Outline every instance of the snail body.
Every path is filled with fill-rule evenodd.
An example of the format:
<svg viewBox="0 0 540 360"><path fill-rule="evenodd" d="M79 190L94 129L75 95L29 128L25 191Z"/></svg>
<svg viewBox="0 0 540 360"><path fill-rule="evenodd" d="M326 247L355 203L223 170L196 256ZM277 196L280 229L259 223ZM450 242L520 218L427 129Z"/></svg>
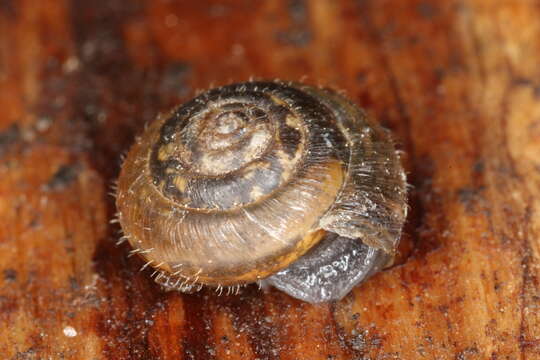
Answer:
<svg viewBox="0 0 540 360"><path fill-rule="evenodd" d="M342 298L354 285L386 265L392 259L406 214L406 179L388 132L372 121L353 103L333 91L295 83L269 82L246 82L209 90L152 123L132 147L122 167L118 182L117 204L121 226L132 247L156 270L156 280L166 288L189 292L206 285L218 288L238 286L254 282L277 287L296 297L312 303Z"/></svg>

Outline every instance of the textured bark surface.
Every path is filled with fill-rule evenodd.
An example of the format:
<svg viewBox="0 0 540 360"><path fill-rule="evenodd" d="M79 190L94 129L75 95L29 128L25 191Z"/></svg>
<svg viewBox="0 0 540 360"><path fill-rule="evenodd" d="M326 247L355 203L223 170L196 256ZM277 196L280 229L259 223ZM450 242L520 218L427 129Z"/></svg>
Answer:
<svg viewBox="0 0 540 360"><path fill-rule="evenodd" d="M7 359L536 359L540 357L540 2L532 0L484 0L240 1L0 0L0 358ZM116 246L118 225L109 223L115 212L113 198L107 195L119 169L120 157L147 121L204 88L252 77L299 80L338 87L393 131L402 149L411 187L411 210L404 237L415 245L403 262L371 279L337 304L307 305L274 290L265 294L250 286L239 296L218 296L210 291L189 295L162 292L150 279L150 271L139 272L142 261L128 255L127 245Z"/></svg>

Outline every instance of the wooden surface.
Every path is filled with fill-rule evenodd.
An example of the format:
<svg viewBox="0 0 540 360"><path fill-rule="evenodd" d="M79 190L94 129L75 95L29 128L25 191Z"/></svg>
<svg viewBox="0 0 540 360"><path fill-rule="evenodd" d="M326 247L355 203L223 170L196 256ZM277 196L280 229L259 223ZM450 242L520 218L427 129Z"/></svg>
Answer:
<svg viewBox="0 0 540 360"><path fill-rule="evenodd" d="M540 359L540 248L540 2L531 0L440 0L284 1L0 0L0 359L416 359ZM109 223L115 212L113 198L107 195L118 172L119 158L147 121L204 88L252 77L298 80L329 85L343 90L394 132L402 150L411 186L411 211L404 238L415 246L401 264L371 279L338 304L308 305L274 290L265 294L250 286L239 296L218 296L210 291L188 296L163 292L149 279L150 271L139 272L141 260L127 257L128 246L116 246L118 225Z"/></svg>

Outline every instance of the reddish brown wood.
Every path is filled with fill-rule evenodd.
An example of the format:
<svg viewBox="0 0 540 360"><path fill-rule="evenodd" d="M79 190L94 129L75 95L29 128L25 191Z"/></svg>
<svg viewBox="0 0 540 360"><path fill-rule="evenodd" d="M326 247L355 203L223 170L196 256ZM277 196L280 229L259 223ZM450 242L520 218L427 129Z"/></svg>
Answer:
<svg viewBox="0 0 540 360"><path fill-rule="evenodd" d="M0 354L2 359L522 359L540 359L540 266L540 2L532 0L283 1L61 0L0 0ZM265 294L250 286L239 296L218 296L210 291L189 295L162 292L150 279L148 271L140 272L141 260L127 257L127 246L115 247L118 225L109 223L115 212L113 198L107 195L118 172L119 159L146 122L205 87L246 79L250 76L308 81L340 88L393 131L405 155L411 190L411 213L404 236L415 246L403 262L371 279L338 304L307 305L274 290Z"/></svg>

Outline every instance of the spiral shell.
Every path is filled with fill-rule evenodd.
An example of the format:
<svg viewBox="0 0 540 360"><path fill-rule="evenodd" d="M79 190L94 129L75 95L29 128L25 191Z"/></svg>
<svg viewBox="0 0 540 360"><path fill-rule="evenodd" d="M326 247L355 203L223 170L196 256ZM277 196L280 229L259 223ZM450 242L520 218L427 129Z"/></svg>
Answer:
<svg viewBox="0 0 540 360"><path fill-rule="evenodd" d="M208 91L154 121L132 147L122 168L118 183L117 204L121 226L133 247L159 272L162 285L183 290L195 285L226 286L255 282L285 269L331 233L359 242L392 255L397 244L406 214L405 176L387 132L371 121L354 104L332 91L294 83L268 82L248 82L226 86Z"/></svg>

